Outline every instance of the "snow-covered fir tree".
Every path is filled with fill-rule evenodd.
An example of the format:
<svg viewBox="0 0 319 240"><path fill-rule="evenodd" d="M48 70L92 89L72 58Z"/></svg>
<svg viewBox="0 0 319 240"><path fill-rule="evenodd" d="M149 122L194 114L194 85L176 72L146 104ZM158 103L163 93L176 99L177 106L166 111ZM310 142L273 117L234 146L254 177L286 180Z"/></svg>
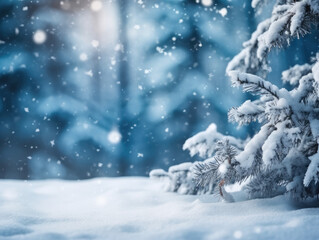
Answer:
<svg viewBox="0 0 319 240"><path fill-rule="evenodd" d="M240 107L232 108L228 115L230 121L243 125L256 121L261 124L260 130L250 139L243 143L230 137L225 137L218 134L209 127L206 131L198 134L186 141L184 148L190 150L191 157L196 154L207 159L202 162L196 162L190 167L190 171L193 176L194 184L205 187L212 186L219 190L221 196L226 198L224 186L236 182L246 182L245 188L250 198L263 197L269 197L285 192L296 198L314 197L319 194L319 155L318 151L319 137L319 54L313 57L309 63L295 66L283 72L282 77L283 83L288 83L294 88L290 91L285 88L281 88L264 79L270 69L267 57L273 47L286 47L295 38L299 38L317 29L319 22L319 0L286 1L278 0L274 6L271 17L265 20L259 24L256 31L252 34L251 39L243 44L244 48L229 64L226 70L234 87L242 87L243 91L259 97L254 100L247 100ZM265 1L253 0L252 7L257 8L263 5Z"/></svg>

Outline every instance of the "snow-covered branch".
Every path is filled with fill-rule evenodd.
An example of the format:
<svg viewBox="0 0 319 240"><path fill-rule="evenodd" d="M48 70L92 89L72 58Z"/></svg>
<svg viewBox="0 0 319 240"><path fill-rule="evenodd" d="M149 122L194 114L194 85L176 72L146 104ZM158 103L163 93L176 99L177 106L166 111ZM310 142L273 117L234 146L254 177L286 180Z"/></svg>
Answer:
<svg viewBox="0 0 319 240"><path fill-rule="evenodd" d="M254 102L251 102L251 100L247 100L247 101L243 103L240 107L236 108L234 107L230 110L228 114L228 118L230 122L236 122L240 125L243 125L248 124L254 121L262 122L265 118L264 109L262 106L260 106Z"/></svg>
<svg viewBox="0 0 319 240"><path fill-rule="evenodd" d="M303 36L311 31L311 27L314 25L318 26L319 18L319 0L303 0L301 1L277 1L274 7L271 18L265 20L259 24L256 31L252 35L250 40L246 41L243 45L244 49L236 56L233 59L228 65L226 71L238 70L244 72L256 74L261 72L262 76L270 69L267 65L267 56L272 47L281 47L286 44L289 44L292 38ZM258 0L252 1L252 6L256 7L260 5L262 1Z"/></svg>
<svg viewBox="0 0 319 240"><path fill-rule="evenodd" d="M211 124L205 131L200 132L192 137L186 140L186 141L183 146L183 150L189 150L192 157L197 154L201 157L204 158L208 158L212 156L216 150L217 145L216 143L221 140L227 138L230 143L240 149L243 148L243 141L235 138L231 136L226 136L222 134L217 131L217 127L215 124Z"/></svg>
<svg viewBox="0 0 319 240"><path fill-rule="evenodd" d="M276 99L280 98L279 94L279 90L278 87L263 79L255 75L245 73L241 73L237 71L232 71L228 73L230 77L233 86L235 87L242 86L245 92L249 92L254 95L262 95L264 94L272 97Z"/></svg>

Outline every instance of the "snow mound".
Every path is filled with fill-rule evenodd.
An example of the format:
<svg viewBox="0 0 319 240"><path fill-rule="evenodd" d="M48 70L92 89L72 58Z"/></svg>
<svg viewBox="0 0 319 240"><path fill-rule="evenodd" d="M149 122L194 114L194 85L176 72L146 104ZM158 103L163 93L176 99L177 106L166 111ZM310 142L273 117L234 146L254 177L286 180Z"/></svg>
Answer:
<svg viewBox="0 0 319 240"><path fill-rule="evenodd" d="M61 239L92 239L96 240L113 239L226 239L317 239L319 232L319 208L302 208L282 197L246 201L231 203L217 202L217 197L212 195L193 196L170 193L161 191L161 182L151 180L147 178L128 177L110 179L110 178L79 181L62 181L58 180L28 181L1 180L0 196L0 239L56 240Z"/></svg>

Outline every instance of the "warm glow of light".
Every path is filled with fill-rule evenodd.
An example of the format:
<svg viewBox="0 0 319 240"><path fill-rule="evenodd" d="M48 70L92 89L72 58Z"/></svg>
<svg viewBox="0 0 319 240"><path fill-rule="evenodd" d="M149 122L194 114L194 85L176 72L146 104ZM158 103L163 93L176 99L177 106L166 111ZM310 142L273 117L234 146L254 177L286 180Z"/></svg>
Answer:
<svg viewBox="0 0 319 240"><path fill-rule="evenodd" d="M101 10L103 6L102 2L98 0L94 0L93 2L92 0L91 6L91 10L97 12Z"/></svg>
<svg viewBox="0 0 319 240"><path fill-rule="evenodd" d="M47 36L46 38L46 33L42 30L38 30L34 33L33 37L33 41L37 44L43 44L46 40Z"/></svg>

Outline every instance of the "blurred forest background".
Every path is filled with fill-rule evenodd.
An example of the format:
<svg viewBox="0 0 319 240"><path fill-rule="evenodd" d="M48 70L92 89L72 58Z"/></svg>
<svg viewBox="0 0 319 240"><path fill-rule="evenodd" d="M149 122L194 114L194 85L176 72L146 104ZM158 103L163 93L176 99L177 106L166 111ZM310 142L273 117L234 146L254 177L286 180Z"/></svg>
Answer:
<svg viewBox="0 0 319 240"><path fill-rule="evenodd" d="M248 39L258 22L270 13L265 5L262 15L252 9L250 0L67 0L0 0L0 124L0 178L38 179L49 178L81 179L102 176L147 175L153 168L163 168L190 160L187 152L182 152L182 146L186 139L207 127L212 122L216 123L220 132L244 138L254 132L254 127L240 128L227 122L227 112L233 106L238 106L248 96L236 89L232 89L225 75L225 69L229 60L240 51L243 42ZM302 42L294 41L288 51L279 51L270 56L272 70L267 79L281 86L280 72L297 63L308 62L310 55L304 55L305 49L314 48L316 41L307 38Z"/></svg>

